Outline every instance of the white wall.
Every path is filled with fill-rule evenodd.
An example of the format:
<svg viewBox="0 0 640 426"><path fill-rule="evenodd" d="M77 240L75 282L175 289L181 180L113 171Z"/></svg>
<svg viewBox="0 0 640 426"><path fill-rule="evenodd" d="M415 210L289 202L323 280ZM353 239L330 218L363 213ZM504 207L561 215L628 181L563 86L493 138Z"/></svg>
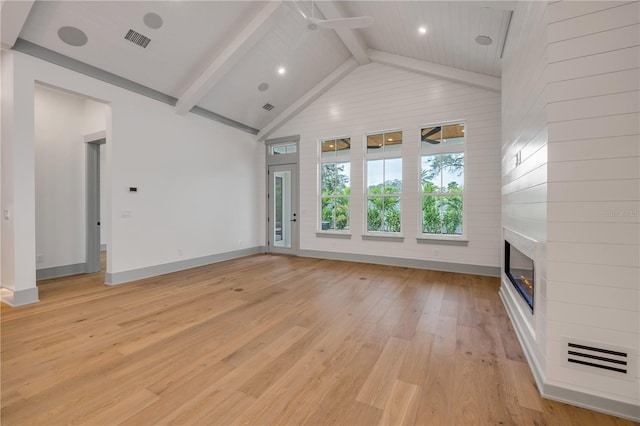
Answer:
<svg viewBox="0 0 640 426"><path fill-rule="evenodd" d="M300 135L300 249L395 257L497 267L500 262L500 94L403 70L373 63L359 67L278 130L274 137ZM466 211L469 243L467 247L417 243L420 219L419 172L420 162L420 125L452 120L466 120ZM404 242L364 241L361 236L365 230L364 209L364 132L399 128L403 130L403 165L404 185L402 203L402 233L405 237ZM352 137L351 164L351 240L315 237L318 226L318 139L344 135Z"/></svg>
<svg viewBox="0 0 640 426"><path fill-rule="evenodd" d="M34 83L26 74L20 72L20 66L14 54L3 50L1 63L2 67L2 108L1 112L2 150L2 182L1 203L3 212L2 223L2 276L1 280L2 290L2 300L15 305L29 303L39 300L35 284L35 207L34 184L34 138L33 115ZM26 122L23 117L31 117ZM5 210L8 216L4 216Z"/></svg>
<svg viewBox="0 0 640 426"><path fill-rule="evenodd" d="M543 373L545 367L546 337L546 267L545 252L547 233L547 156L548 137L545 88L547 83L546 77L547 57L546 22L546 2L518 2L503 55L502 73L502 225L538 243L533 257L535 262L535 317L531 318L527 308L517 302L521 301L506 277L502 276L504 293L513 301L512 307L523 325L521 329L529 346L531 356ZM520 155L521 163L516 165L516 155ZM511 239L510 243L516 244L518 239Z"/></svg>
<svg viewBox="0 0 640 426"><path fill-rule="evenodd" d="M13 73L21 77L10 85L14 90L13 103L24 108L21 114L16 114L11 140L6 141L3 134L3 148L18 146L14 141L20 140L23 151L33 150L33 89L36 81L94 98L109 103L106 149L109 179L106 190L108 194L108 220L111 231L107 238L110 252L106 271L115 273L182 260L264 245L264 145L256 143L255 136L194 115L182 116L175 114L172 107L14 51L5 53L13 60ZM3 174L5 163L14 168L7 173L11 181L18 175L34 178L34 154L6 157L3 150ZM28 202L35 199L35 189L27 187L21 195L26 200L14 213L26 217L36 211ZM24 224L25 252L33 250L31 265L35 272L35 236L30 243L29 233L35 231L34 220ZM11 254L4 250L5 231L3 227L3 276L6 270L4 262ZM5 204L5 187L10 183L3 175L3 209ZM22 280L27 287L34 287L35 273L33 279ZM138 193L128 193L129 186L138 186ZM122 217L123 212L131 211L131 218ZM3 107L3 132L6 111ZM7 223L10 232L16 228ZM20 271L27 270L20 264Z"/></svg>
<svg viewBox="0 0 640 426"><path fill-rule="evenodd" d="M632 380L616 379L563 367L561 340L564 336L582 339L606 346L616 346L640 352L640 69L640 2L569 2L551 3L548 7L549 77L547 113L549 122L548 207L548 324L547 379L552 383L567 387L578 387L590 393L640 405L640 381L637 374ZM640 363L637 355L633 361Z"/></svg>
<svg viewBox="0 0 640 426"><path fill-rule="evenodd" d="M264 226L259 219L264 217L264 146L256 142L254 136L193 115L183 117L174 113L171 107L145 99L144 109L132 102L113 109L113 123L122 122L127 124L120 130L114 128L112 149L113 245L108 247L119 271L264 245ZM132 218L122 218L123 211L130 211ZM138 187L138 192L132 193L127 190L132 186ZM135 115L137 123L127 118ZM125 137L128 143L117 143Z"/></svg>

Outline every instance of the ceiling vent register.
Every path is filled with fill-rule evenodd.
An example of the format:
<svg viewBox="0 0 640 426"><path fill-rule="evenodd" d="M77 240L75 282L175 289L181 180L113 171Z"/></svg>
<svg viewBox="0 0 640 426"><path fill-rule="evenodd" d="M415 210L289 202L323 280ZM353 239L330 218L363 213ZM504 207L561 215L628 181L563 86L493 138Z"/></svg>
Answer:
<svg viewBox="0 0 640 426"><path fill-rule="evenodd" d="M130 29L127 33L124 38L141 47L146 48L149 44L151 40L151 39L137 32L132 29Z"/></svg>
<svg viewBox="0 0 640 426"><path fill-rule="evenodd" d="M275 106L269 103L266 103L262 108L268 111L274 110Z"/></svg>

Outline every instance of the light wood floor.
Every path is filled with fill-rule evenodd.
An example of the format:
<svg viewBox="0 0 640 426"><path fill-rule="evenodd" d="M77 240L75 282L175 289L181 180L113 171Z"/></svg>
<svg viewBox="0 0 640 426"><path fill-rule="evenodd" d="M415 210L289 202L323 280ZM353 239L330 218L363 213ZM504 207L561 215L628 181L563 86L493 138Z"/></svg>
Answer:
<svg viewBox="0 0 640 426"><path fill-rule="evenodd" d="M259 255L114 287L101 285L103 273L43 282L39 287L42 303L18 308L1 307L2 425L42 424L141 425L178 424L321 424L366 425L386 424L481 425L623 425L631 422L539 398L529 369L498 296L499 279L403 268L278 256Z"/></svg>

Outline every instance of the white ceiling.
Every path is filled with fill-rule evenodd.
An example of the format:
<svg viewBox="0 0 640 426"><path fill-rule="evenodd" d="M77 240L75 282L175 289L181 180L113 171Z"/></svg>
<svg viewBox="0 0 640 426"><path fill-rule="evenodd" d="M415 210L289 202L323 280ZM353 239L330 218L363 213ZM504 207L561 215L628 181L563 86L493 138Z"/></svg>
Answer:
<svg viewBox="0 0 640 426"><path fill-rule="evenodd" d="M36 1L19 37L26 40L175 97L179 96L189 78L200 69L207 57L216 54L234 28L246 23L248 14L253 15L262 4L251 2L240 2L118 1ZM57 37L57 29L64 26L75 26L88 35L88 43L81 47L68 46ZM130 28L152 39L146 50L123 39ZM142 21L147 12L155 12L163 18L163 26L156 30L148 28Z"/></svg>
<svg viewBox="0 0 640 426"><path fill-rule="evenodd" d="M213 111L222 111L221 114L260 130L279 112L298 99L351 56L333 31L327 30L309 31L301 15L284 6L279 11L275 21L267 35L254 46L247 55L242 58L231 73L226 74L220 82L198 103L201 107ZM267 102L277 107L269 113L261 107ZM266 92L260 92L257 87L264 82L270 86ZM285 75L279 75L277 71L282 65L286 70Z"/></svg>
<svg viewBox="0 0 640 426"><path fill-rule="evenodd" d="M308 93L322 94L322 84L329 85L332 73L341 78L345 62L353 55L359 65L383 56L386 64L409 63L413 67L433 69L434 65L453 67L452 75L470 76L474 73L496 77L500 77L500 55L513 2L487 1L321 1L314 9L315 17L322 17L322 10L329 18L368 15L375 17L375 22L370 28L337 32L325 29L308 30L304 19L298 10L311 11L311 3L307 1L288 2L280 5L263 1L35 1L18 35L22 39L179 99L176 110L185 112L195 105L258 130L271 126L287 108L292 108ZM88 44L78 47L67 45L58 38L57 31L64 26L77 27L87 34ZM152 39L146 49L123 39L130 28ZM162 28L152 30L143 23L143 16L150 11L163 18ZM491 46L480 46L473 40L480 34L493 38ZM276 107L269 112L261 108L267 102ZM257 90L261 82L269 85L267 92ZM276 73L279 66L287 68L284 76ZM427 33L421 36L417 29L426 25ZM3 33L3 46L12 45ZM11 1L3 0L2 12L11 10L4 5Z"/></svg>

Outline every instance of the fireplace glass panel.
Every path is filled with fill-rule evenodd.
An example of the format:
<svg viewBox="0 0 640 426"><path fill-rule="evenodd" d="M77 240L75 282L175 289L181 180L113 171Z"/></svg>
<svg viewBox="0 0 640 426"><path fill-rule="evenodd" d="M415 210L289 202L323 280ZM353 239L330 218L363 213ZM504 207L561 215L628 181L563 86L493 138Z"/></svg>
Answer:
<svg viewBox="0 0 640 426"><path fill-rule="evenodd" d="M505 241L505 270L506 274L514 286L533 312L534 304L534 264L533 260L511 245L509 242Z"/></svg>

